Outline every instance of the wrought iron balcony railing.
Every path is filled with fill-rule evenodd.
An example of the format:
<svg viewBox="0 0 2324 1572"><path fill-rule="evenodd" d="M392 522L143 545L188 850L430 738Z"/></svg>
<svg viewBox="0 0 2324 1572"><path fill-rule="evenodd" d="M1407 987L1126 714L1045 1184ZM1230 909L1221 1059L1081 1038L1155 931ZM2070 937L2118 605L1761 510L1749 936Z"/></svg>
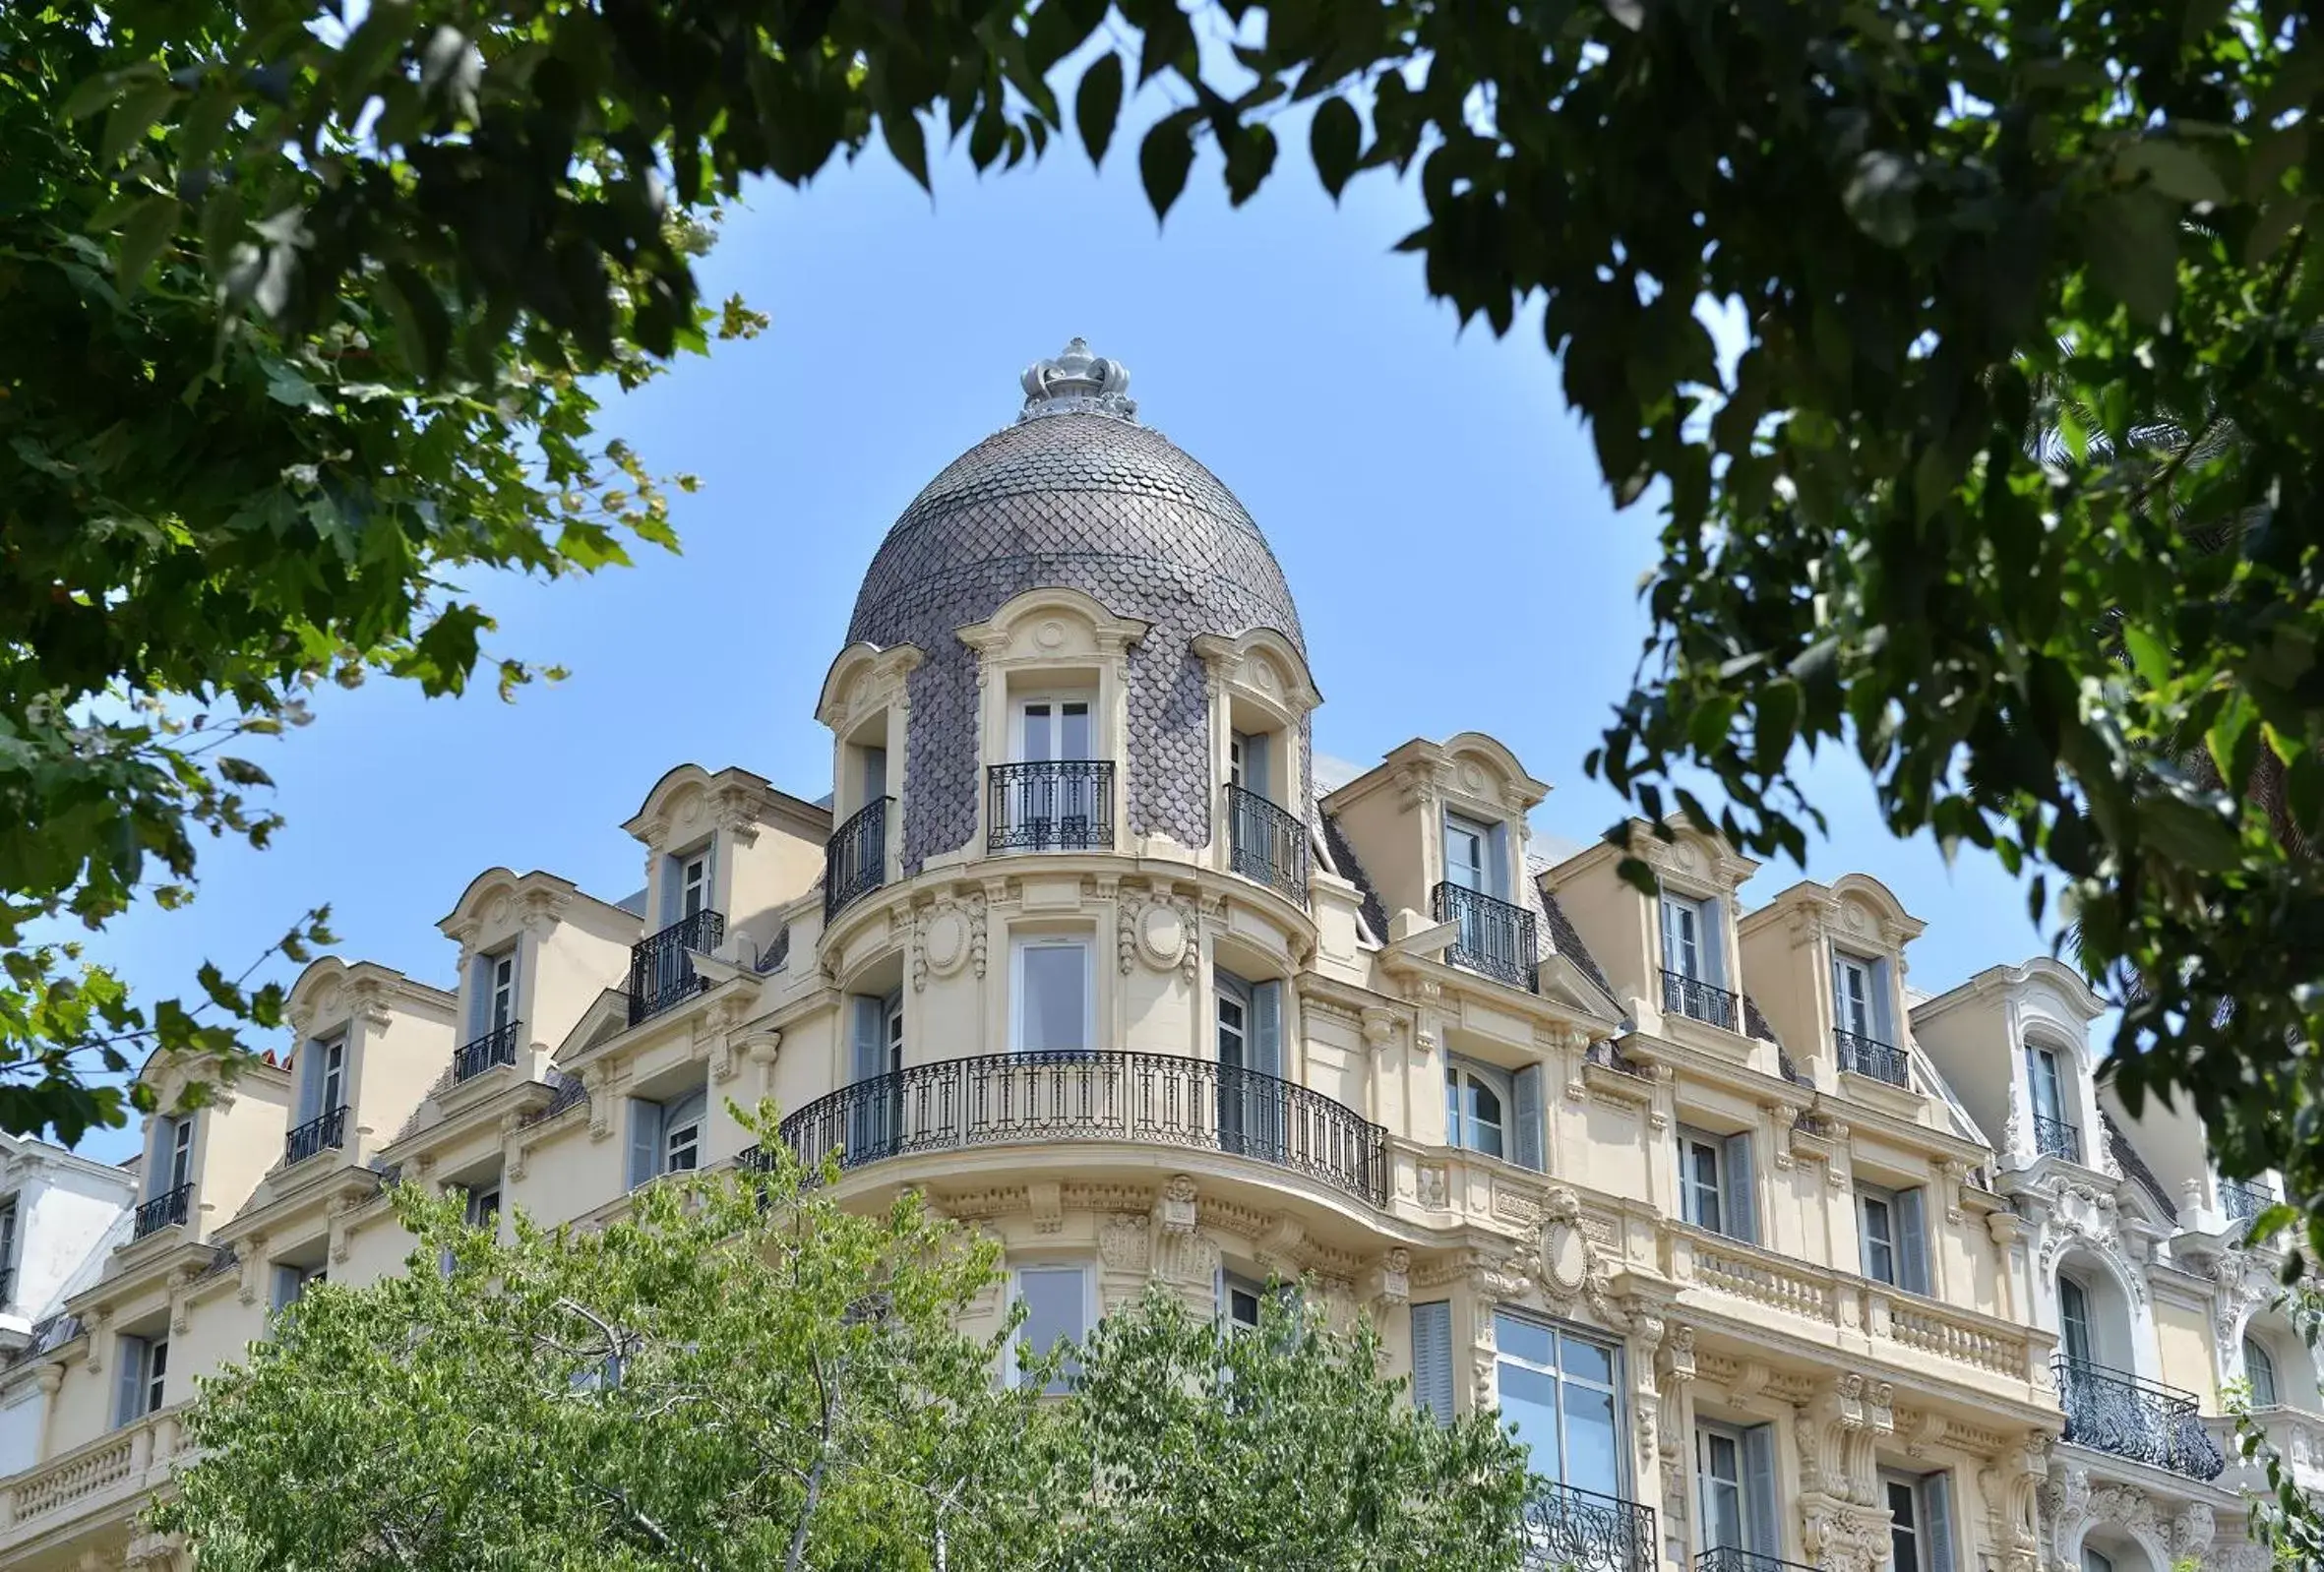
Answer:
<svg viewBox="0 0 2324 1572"><path fill-rule="evenodd" d="M2053 1156L2078 1164L2084 1160L2080 1128L2072 1122L2036 1114L2033 1118L2033 1127L2038 1154L2046 1156Z"/></svg>
<svg viewBox="0 0 2324 1572"><path fill-rule="evenodd" d="M825 917L826 925L839 910L885 883L887 870L887 811L894 799L883 796L868 803L834 831L827 841L825 879Z"/></svg>
<svg viewBox="0 0 2324 1572"><path fill-rule="evenodd" d="M1437 884L1432 897L1432 921L1459 923L1459 931L1445 957L1449 964L1480 973L1528 992L1538 992L1536 917L1530 910L1448 881Z"/></svg>
<svg viewBox="0 0 2324 1572"><path fill-rule="evenodd" d="M2219 1186L2220 1202L2223 1213L2232 1222L2250 1223L2277 1200L2275 1194L2264 1184L2222 1179Z"/></svg>
<svg viewBox="0 0 2324 1572"><path fill-rule="evenodd" d="M4 1310L13 1302L14 1281L16 1270L13 1266L0 1266L0 1310Z"/></svg>
<svg viewBox="0 0 2324 1572"><path fill-rule="evenodd" d="M291 1129L285 1136L284 1165L300 1163L328 1149L342 1147L348 1106L341 1104Z"/></svg>
<svg viewBox="0 0 2324 1572"><path fill-rule="evenodd" d="M678 1005L709 986L693 968L691 953L711 953L724 939L725 915L705 909L683 919L633 945L628 981L628 1021L633 1026Z"/></svg>
<svg viewBox="0 0 2324 1572"><path fill-rule="evenodd" d="M1659 1563L1654 1511L1649 1506L1556 1481L1536 1479L1524 1506L1523 1572L1653 1572Z"/></svg>
<svg viewBox="0 0 2324 1572"><path fill-rule="evenodd" d="M1909 1052L1863 1034L1838 1028L1834 1033L1841 1069L1900 1087L1909 1085Z"/></svg>
<svg viewBox="0 0 2324 1572"><path fill-rule="evenodd" d="M521 1034L521 1022L511 1021L456 1049L453 1064L454 1084L464 1082L496 1066L513 1065L516 1061L518 1044Z"/></svg>
<svg viewBox="0 0 2324 1572"><path fill-rule="evenodd" d="M1739 1016L1739 999L1737 995L1671 968L1663 968L1662 973L1663 1009L1668 1013L1678 1013L1726 1030L1735 1030Z"/></svg>
<svg viewBox="0 0 2324 1572"><path fill-rule="evenodd" d="M1327 1096L1263 1073L1181 1056L1112 1051L1052 1051L957 1058L922 1064L860 1081L809 1104L781 1121L779 1136L813 1170L834 1153L845 1169L915 1153L1019 1142L1119 1141L1230 1152L1297 1171L1374 1204L1386 1204L1386 1132Z"/></svg>
<svg viewBox="0 0 2324 1572"><path fill-rule="evenodd" d="M1694 1572L1821 1572L1816 1568L1733 1546L1723 1546L1703 1550L1696 1555L1693 1562Z"/></svg>
<svg viewBox="0 0 2324 1572"><path fill-rule="evenodd" d="M133 1240L143 1239L164 1227L184 1224L187 1220L193 1185L189 1182L153 1198L137 1207L133 1223Z"/></svg>
<svg viewBox="0 0 2324 1572"><path fill-rule="evenodd" d="M989 765L988 852L1111 849L1114 839L1113 809L1114 765L1112 760L1047 760Z"/></svg>
<svg viewBox="0 0 2324 1572"><path fill-rule="evenodd" d="M2145 1380L2127 1372L2060 1356L2053 1362L2064 1422L2062 1439L2205 1481L2219 1477L2226 1460L2201 1423L2195 1394Z"/></svg>
<svg viewBox="0 0 2324 1572"><path fill-rule="evenodd" d="M1261 795L1231 784L1225 790L1231 841L1231 866L1235 873L1274 888L1303 906L1307 903L1308 866L1308 826L1298 817Z"/></svg>

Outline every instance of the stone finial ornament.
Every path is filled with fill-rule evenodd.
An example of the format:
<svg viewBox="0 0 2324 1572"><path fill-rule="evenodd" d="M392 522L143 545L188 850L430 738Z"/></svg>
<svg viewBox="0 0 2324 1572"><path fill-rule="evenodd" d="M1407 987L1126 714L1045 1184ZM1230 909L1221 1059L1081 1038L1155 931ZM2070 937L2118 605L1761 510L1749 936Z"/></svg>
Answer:
<svg viewBox="0 0 2324 1572"><path fill-rule="evenodd" d="M1131 374L1121 362L1091 355L1085 340L1076 336L1056 356L1037 361L1023 372L1021 382L1027 397L1017 418L1020 422L1054 414L1076 412L1106 414L1134 422L1137 405L1127 396Z"/></svg>

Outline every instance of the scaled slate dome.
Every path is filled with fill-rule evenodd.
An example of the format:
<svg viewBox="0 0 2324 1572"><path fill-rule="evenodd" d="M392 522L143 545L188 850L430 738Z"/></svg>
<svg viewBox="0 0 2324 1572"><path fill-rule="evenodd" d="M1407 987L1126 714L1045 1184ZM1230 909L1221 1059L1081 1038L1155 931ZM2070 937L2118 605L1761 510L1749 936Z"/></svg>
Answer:
<svg viewBox="0 0 2324 1572"><path fill-rule="evenodd" d="M1086 592L1114 613L1152 625L1129 659L1128 832L1166 835L1190 847L1209 840L1210 795L1201 666L1190 647L1193 636L1269 627L1305 650L1297 612L1279 565L1250 514L1216 476L1154 430L1137 423L1127 369L1075 340L1023 373L1024 402L1015 422L970 449L928 484L889 530L865 576L849 625L848 642L917 645L927 658L908 680L911 703L904 865L914 872L927 856L958 848L975 832L978 786L976 663L956 635L1029 588L1067 586Z"/></svg>

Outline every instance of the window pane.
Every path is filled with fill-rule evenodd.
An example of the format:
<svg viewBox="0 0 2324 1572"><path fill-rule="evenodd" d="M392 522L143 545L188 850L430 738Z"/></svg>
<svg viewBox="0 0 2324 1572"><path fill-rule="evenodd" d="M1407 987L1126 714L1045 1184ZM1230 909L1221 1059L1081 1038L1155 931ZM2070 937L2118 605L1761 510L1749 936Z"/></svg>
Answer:
<svg viewBox="0 0 2324 1572"><path fill-rule="evenodd" d="M1042 945L1023 950L1024 998L1022 1002L1023 1048L1029 1051L1084 1049L1085 1010L1083 1000L1086 950L1080 945Z"/></svg>
<svg viewBox="0 0 2324 1572"><path fill-rule="evenodd" d="M1021 1270L1018 1276L1018 1296L1026 1307L1027 1315L1018 1332L1019 1342L1044 1355L1061 1340L1077 1344L1085 1334L1083 1274L1080 1268L1039 1268ZM1079 1372L1078 1360L1069 1360L1045 1390L1055 1392L1067 1391L1070 1380Z"/></svg>
<svg viewBox="0 0 2324 1572"><path fill-rule="evenodd" d="M1572 1336L1562 1336L1560 1340L1563 1369L1570 1376L1611 1386L1613 1382L1613 1358L1610 1350Z"/></svg>
<svg viewBox="0 0 2324 1572"><path fill-rule="evenodd" d="M1046 703L1025 704L1023 711L1022 757L1028 761L1048 760L1058 756L1053 748L1050 706Z"/></svg>
<svg viewBox="0 0 2324 1572"><path fill-rule="evenodd" d="M1497 1312L1495 1319L1496 1343L1502 1354L1546 1368L1554 1366L1553 1348L1555 1334L1548 1328L1526 1319Z"/></svg>
<svg viewBox="0 0 2324 1572"><path fill-rule="evenodd" d="M1063 759L1083 760L1093 757L1089 706L1084 702L1070 702L1061 705L1060 734L1061 747L1057 756Z"/></svg>
<svg viewBox="0 0 2324 1572"><path fill-rule="evenodd" d="M1562 1387L1565 1424L1565 1471L1562 1478L1568 1484L1610 1495L1620 1494L1621 1475L1613 1393L1568 1383Z"/></svg>
<svg viewBox="0 0 2324 1572"><path fill-rule="evenodd" d="M1557 1420L1558 1384L1555 1377L1505 1360L1498 1364L1498 1400L1501 1421L1514 1428L1518 1440L1530 1450L1529 1469L1555 1479L1560 1477Z"/></svg>

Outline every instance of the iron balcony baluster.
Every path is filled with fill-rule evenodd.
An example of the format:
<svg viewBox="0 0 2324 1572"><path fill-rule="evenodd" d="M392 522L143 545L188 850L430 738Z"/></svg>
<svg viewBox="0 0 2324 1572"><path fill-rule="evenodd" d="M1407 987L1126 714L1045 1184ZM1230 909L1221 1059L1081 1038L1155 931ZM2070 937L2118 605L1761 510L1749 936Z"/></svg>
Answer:
<svg viewBox="0 0 2324 1572"><path fill-rule="evenodd" d="M1822 1572L1819 1568L1731 1546L1722 1546L1703 1550L1696 1555L1693 1562L1694 1572Z"/></svg>
<svg viewBox="0 0 2324 1572"><path fill-rule="evenodd" d="M2033 1125L2038 1153L2042 1155L2058 1157L2066 1161L2078 1164L2083 1161L2080 1128L2072 1122L2036 1114L2033 1118Z"/></svg>
<svg viewBox="0 0 2324 1572"><path fill-rule="evenodd" d="M1659 1562L1655 1511L1647 1505L1536 1477L1523 1508L1525 1542L1521 1561L1523 1572L1653 1572Z"/></svg>
<svg viewBox="0 0 2324 1572"><path fill-rule="evenodd" d="M297 1164L317 1155L325 1149L336 1149L342 1145L348 1105L342 1104L292 1129L286 1134L284 1165Z"/></svg>
<svg viewBox="0 0 2324 1572"><path fill-rule="evenodd" d="M826 926L838 910L885 884L887 831L887 816L893 798L882 797L869 802L834 831L827 841L825 877L825 918Z"/></svg>
<svg viewBox="0 0 2324 1572"><path fill-rule="evenodd" d="M141 1239L164 1227L184 1224L187 1220L193 1185L189 1182L153 1198L137 1207L133 1223L133 1239Z"/></svg>
<svg viewBox="0 0 2324 1572"><path fill-rule="evenodd" d="M2232 1222L2250 1223L2276 1201L2274 1194L2265 1185L2231 1179L2222 1179L2219 1186L2221 1206L2224 1215Z"/></svg>
<svg viewBox="0 0 2324 1572"><path fill-rule="evenodd" d="M1678 1013L1729 1031L1735 1030L1739 1011L1739 996L1669 967L1662 970L1663 1007L1666 1013Z"/></svg>
<svg viewBox="0 0 2324 1572"><path fill-rule="evenodd" d="M706 909L690 915L633 945L628 984L628 1020L633 1026L680 1004L709 986L693 968L691 953L711 953L724 939L725 915Z"/></svg>
<svg viewBox="0 0 2324 1572"><path fill-rule="evenodd" d="M1233 1152L1307 1175L1377 1206L1386 1204L1385 1131L1331 1098L1269 1074L1182 1056L1137 1053L1054 1051L958 1058L916 1065L850 1084L785 1118L777 1134L812 1172L833 1157L843 1170L920 1152L1025 1141L1110 1140Z"/></svg>
<svg viewBox="0 0 2324 1572"><path fill-rule="evenodd" d="M463 1045L456 1051L453 1066L454 1084L464 1082L496 1066L513 1065L516 1061L518 1043L521 1033L521 1022L511 1021Z"/></svg>
<svg viewBox="0 0 2324 1572"><path fill-rule="evenodd" d="M1909 1084L1908 1051L1865 1035L1843 1029L1836 1029L1834 1035L1838 1051L1840 1068L1901 1088Z"/></svg>
<svg viewBox="0 0 2324 1572"><path fill-rule="evenodd" d="M2064 1418L2063 1440L2132 1459L2199 1480L2215 1480L2225 1469L2225 1458L2201 1425L2197 1399L2192 1393L2151 1382L2127 1372L2059 1356L2052 1362Z"/></svg>
<svg viewBox="0 0 2324 1572"><path fill-rule="evenodd" d="M1448 881L1437 884L1432 897L1432 921L1458 923L1458 934L1446 953L1447 962L1530 992L1538 992L1536 917L1530 910Z"/></svg>
<svg viewBox="0 0 2324 1572"><path fill-rule="evenodd" d="M1114 762L1110 760L1046 760L988 765L988 852L1111 849L1113 842Z"/></svg>
<svg viewBox="0 0 2324 1572"><path fill-rule="evenodd" d="M1308 894L1308 826L1299 818L1260 794L1230 784L1226 789L1232 870L1239 875L1274 888L1304 907Z"/></svg>

